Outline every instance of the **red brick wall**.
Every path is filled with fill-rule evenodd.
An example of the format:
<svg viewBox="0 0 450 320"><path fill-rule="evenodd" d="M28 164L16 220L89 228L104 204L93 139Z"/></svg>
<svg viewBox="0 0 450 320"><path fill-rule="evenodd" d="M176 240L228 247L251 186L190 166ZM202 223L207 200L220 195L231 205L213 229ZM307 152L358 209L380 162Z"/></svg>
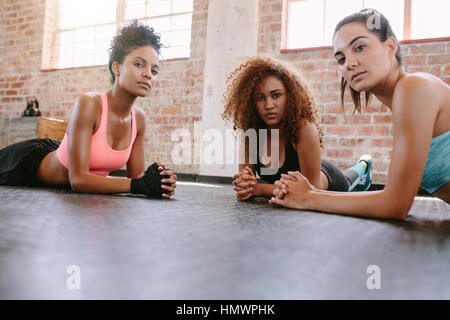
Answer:
<svg viewBox="0 0 450 320"><path fill-rule="evenodd" d="M316 96L320 114L321 122L326 134L324 141L325 149L323 155L343 169L353 165L360 156L365 153L371 154L374 159L374 183L385 183L392 149L392 136L391 114L388 108L381 109L381 104L377 99L373 99L370 105L360 114L352 115L353 105L349 94L347 93L344 114L340 105L340 79L337 65L330 49L301 51L285 53L280 53L282 36L283 0L260 0L260 16L258 53L273 55L286 60L299 69L310 83ZM450 84L450 41L401 44L404 60L404 71L409 72L416 72L420 71L432 73Z"/></svg>
<svg viewBox="0 0 450 320"><path fill-rule="evenodd" d="M139 101L146 114L147 119L146 150L146 161L149 165L156 159L169 164L171 168L178 172L187 173L198 173L199 164L183 165L171 164L171 151L178 142L171 142L171 134L175 129L182 128L187 129L193 133L194 122L202 119L203 80L203 72L205 59L208 0L195 0L192 22L192 34L190 48L190 59L166 61L160 73L159 82L147 99Z"/></svg>
<svg viewBox="0 0 450 320"><path fill-rule="evenodd" d="M25 106L26 100L34 96L38 99L44 116L69 118L75 98L83 92L107 90L110 86L109 75L105 66L41 72L41 64L50 65L48 55L43 54L51 44L48 27L52 20L53 0L3 0L0 5L0 117L18 117ZM260 0L258 52L262 54L271 54L287 60L300 69L311 83L317 98L323 126L326 132L324 155L342 168L350 166L364 153L370 153L374 158L375 182L384 183L387 172L392 141L391 136L390 113L386 110L380 110L380 104L374 101L361 115L352 115L352 107L347 98L346 113L342 112L339 102L339 77L336 64L329 49L284 53L280 53L283 0ZM170 141L172 130L185 127L193 133L193 123L202 118L203 72L205 58L208 0L195 0L192 26L191 57L183 60L165 61L159 83L148 98L138 100L137 104L145 110L147 119L146 160L148 164L156 159L170 163L170 153L175 143ZM450 41L402 45L405 61L405 68L407 72L422 71L431 72L450 84ZM171 166L180 173L198 173L198 165Z"/></svg>

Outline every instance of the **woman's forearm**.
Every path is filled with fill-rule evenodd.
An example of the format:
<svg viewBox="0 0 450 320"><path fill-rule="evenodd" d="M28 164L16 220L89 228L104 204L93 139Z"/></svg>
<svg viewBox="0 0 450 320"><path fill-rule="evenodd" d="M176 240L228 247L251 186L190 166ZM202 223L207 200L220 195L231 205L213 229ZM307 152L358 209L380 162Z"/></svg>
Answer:
<svg viewBox="0 0 450 320"><path fill-rule="evenodd" d="M395 201L394 197L389 196L385 190L366 192L333 192L318 190L311 192L306 201L306 205L309 210L320 211L339 214L359 216L376 218L395 219L405 219L408 213L410 206Z"/></svg>
<svg viewBox="0 0 450 320"><path fill-rule="evenodd" d="M126 193L130 192L131 178L115 177L104 177L86 173L79 176L70 178L70 183L72 190L77 192L92 193L110 194L117 193Z"/></svg>
<svg viewBox="0 0 450 320"><path fill-rule="evenodd" d="M267 184L259 183L257 182L254 187L255 192L254 195L254 196L271 197L273 193L274 187L274 185L272 184Z"/></svg>

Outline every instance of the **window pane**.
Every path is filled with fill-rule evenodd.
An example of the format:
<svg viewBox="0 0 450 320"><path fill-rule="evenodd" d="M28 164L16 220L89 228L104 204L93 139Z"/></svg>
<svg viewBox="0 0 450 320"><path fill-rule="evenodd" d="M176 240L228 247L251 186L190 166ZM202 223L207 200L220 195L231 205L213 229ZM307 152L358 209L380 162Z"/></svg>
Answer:
<svg viewBox="0 0 450 320"><path fill-rule="evenodd" d="M145 17L145 8L146 8L145 4L141 4L137 5L133 5L128 7L126 7L126 13L125 15L127 20L135 19L139 19L140 18Z"/></svg>
<svg viewBox="0 0 450 320"><path fill-rule="evenodd" d="M190 50L188 46L184 46L182 47L175 47L163 48L162 53L164 59L170 59L182 57L189 57L190 53Z"/></svg>
<svg viewBox="0 0 450 320"><path fill-rule="evenodd" d="M94 55L97 55L108 56L108 50L110 43L111 42L105 39L100 39L102 40L96 40L94 46Z"/></svg>
<svg viewBox="0 0 450 320"><path fill-rule="evenodd" d="M105 39L103 40L97 40L94 45L94 50L93 63L94 65L98 65L107 64L109 59L108 50L110 43L111 42Z"/></svg>
<svg viewBox="0 0 450 320"><path fill-rule="evenodd" d="M411 25L411 38L416 39L440 37L450 37L450 20L448 16L450 11L450 2L447 0L412 0Z"/></svg>
<svg viewBox="0 0 450 320"><path fill-rule="evenodd" d="M365 0L364 3L365 8L370 8L375 9L382 13L389 21L394 32L398 40L403 40L404 30L404 1L380 0Z"/></svg>
<svg viewBox="0 0 450 320"><path fill-rule="evenodd" d="M66 47L72 49L72 46L75 40L74 37L74 32L72 31L68 31L66 32L62 32L59 34L60 44L61 46Z"/></svg>
<svg viewBox="0 0 450 320"><path fill-rule="evenodd" d="M170 32L162 32L161 35L161 42L162 42L164 46L169 46L170 44Z"/></svg>
<svg viewBox="0 0 450 320"><path fill-rule="evenodd" d="M100 39L95 41L93 51L94 59L93 63L96 65L103 64L107 64L109 55L108 56L108 51L110 44L110 39Z"/></svg>
<svg viewBox="0 0 450 320"><path fill-rule="evenodd" d="M79 27L85 26L92 25L95 23L95 10L92 10L92 1L88 0L80 0L76 2L76 26Z"/></svg>
<svg viewBox="0 0 450 320"><path fill-rule="evenodd" d="M172 16L172 30L176 30L189 29L191 28L192 16L192 14L188 13L190 14L185 14Z"/></svg>
<svg viewBox="0 0 450 320"><path fill-rule="evenodd" d="M75 24L75 17L74 12L76 12L76 2L72 0L66 1L68 0L61 0L59 1L58 12L58 28L61 29L66 29L73 28Z"/></svg>
<svg viewBox="0 0 450 320"><path fill-rule="evenodd" d="M113 22L116 20L117 2L117 0L97 0L94 2L95 6L96 15L95 22L97 24L101 24Z"/></svg>
<svg viewBox="0 0 450 320"><path fill-rule="evenodd" d="M73 45L74 41L74 33L73 31L69 31L67 32L62 32L59 34L59 38L60 46L58 51L59 61L58 66L61 68L69 67L72 66Z"/></svg>
<svg viewBox="0 0 450 320"><path fill-rule="evenodd" d="M183 30L181 31L175 31L171 32L170 45L173 46L181 46L190 44L191 30Z"/></svg>
<svg viewBox="0 0 450 320"><path fill-rule="evenodd" d="M171 49L173 48L169 47L167 48L162 48L161 53L162 56L164 60L170 59L172 58L171 53Z"/></svg>
<svg viewBox="0 0 450 320"><path fill-rule="evenodd" d="M326 4L325 21L325 26L324 45L328 46L332 46L332 39L335 27L342 19L351 14L355 12L360 11L363 7L361 0L346 0L344 5L343 1L326 0Z"/></svg>
<svg viewBox="0 0 450 320"><path fill-rule="evenodd" d="M92 41L84 41L82 42L76 42L74 47L73 56L73 65L74 67L81 66L92 65L93 55L94 42Z"/></svg>
<svg viewBox="0 0 450 320"><path fill-rule="evenodd" d="M93 61L93 65L104 65L108 64L108 55L106 54L94 54Z"/></svg>
<svg viewBox="0 0 450 320"><path fill-rule="evenodd" d="M155 16L166 15L170 14L170 0L162 0L160 1L150 1L147 6L147 16L151 17Z"/></svg>
<svg viewBox="0 0 450 320"><path fill-rule="evenodd" d="M116 25L114 24L109 24L111 25L107 25L99 26L95 27L95 38L98 39L105 39L111 41L115 33L116 29Z"/></svg>
<svg viewBox="0 0 450 320"><path fill-rule="evenodd" d="M177 57L189 57L193 0L66 0L55 0L58 4L57 26L59 31L55 34L54 48L52 50L52 55L57 61L57 65L62 68L106 64L108 60L108 50L112 39L118 27L122 27L132 19L137 19L153 27L156 33L160 34L163 45L170 48L162 48L163 57L167 59ZM118 10L124 10L124 21L117 21ZM61 32L61 29L73 29L69 32ZM122 4L124 8L117 8L118 4Z"/></svg>
<svg viewBox="0 0 450 320"><path fill-rule="evenodd" d="M75 57L78 56L92 56L93 53L94 43L93 41L84 41L82 42L76 42L74 47L74 51L73 52Z"/></svg>
<svg viewBox="0 0 450 320"><path fill-rule="evenodd" d="M136 5L141 4L145 4L146 2L146 0L126 0L125 3L126 6Z"/></svg>
<svg viewBox="0 0 450 320"><path fill-rule="evenodd" d="M153 27L156 33L161 33L166 31L170 31L171 22L170 20L170 16L166 16L168 17L155 18L146 20L146 24L147 24L152 27Z"/></svg>
<svg viewBox="0 0 450 320"><path fill-rule="evenodd" d="M193 11L193 0L173 0L172 7L172 13L186 12L190 12Z"/></svg>
<svg viewBox="0 0 450 320"><path fill-rule="evenodd" d="M59 48L58 68L67 68L72 67L73 63L72 53L71 49L70 52L66 49L62 47Z"/></svg>
<svg viewBox="0 0 450 320"><path fill-rule="evenodd" d="M325 44L323 43L324 31L324 23L323 14L324 10L323 1L307 0L302 1L297 1L289 3L288 13L288 27L287 44L289 48L300 48L321 46Z"/></svg>
<svg viewBox="0 0 450 320"><path fill-rule="evenodd" d="M95 27L87 27L89 28L84 28L76 29L75 34L75 42L81 42L90 41L94 39L95 31Z"/></svg>
<svg viewBox="0 0 450 320"><path fill-rule="evenodd" d="M181 47L173 47L172 52L172 57L189 57L189 46L185 46Z"/></svg>
<svg viewBox="0 0 450 320"><path fill-rule="evenodd" d="M72 67L79 67L93 65L92 62L92 56L74 56L73 61Z"/></svg>

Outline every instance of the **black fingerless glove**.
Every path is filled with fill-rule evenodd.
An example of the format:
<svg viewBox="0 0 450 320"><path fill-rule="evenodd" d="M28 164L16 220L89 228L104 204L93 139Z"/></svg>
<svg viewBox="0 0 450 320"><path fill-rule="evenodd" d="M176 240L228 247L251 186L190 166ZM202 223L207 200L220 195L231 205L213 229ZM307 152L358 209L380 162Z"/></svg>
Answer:
<svg viewBox="0 0 450 320"><path fill-rule="evenodd" d="M170 193L169 191L161 188L161 180L167 178L171 177L167 175L160 175L160 171L158 169L158 165L155 161L151 166L148 167L144 174L141 178L133 178L131 181L130 192L133 194L145 194L149 196L157 196L161 197L161 193ZM166 168L163 170L167 170ZM171 184L165 184L170 185Z"/></svg>

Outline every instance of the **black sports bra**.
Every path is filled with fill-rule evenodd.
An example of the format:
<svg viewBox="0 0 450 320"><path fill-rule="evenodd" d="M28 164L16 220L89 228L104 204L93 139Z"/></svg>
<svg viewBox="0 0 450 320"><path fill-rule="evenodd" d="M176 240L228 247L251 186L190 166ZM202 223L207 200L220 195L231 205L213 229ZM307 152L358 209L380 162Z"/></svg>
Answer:
<svg viewBox="0 0 450 320"><path fill-rule="evenodd" d="M266 168L266 166L261 163L259 156L259 140L258 142L257 149L258 151L257 162L255 165L255 169L258 174L260 178L266 182L273 184L276 180L280 180L282 174L287 174L288 171L300 171L300 168L298 159L298 155L290 142L285 145L285 160L283 166L279 168L275 174L271 175L261 175L261 168Z"/></svg>

